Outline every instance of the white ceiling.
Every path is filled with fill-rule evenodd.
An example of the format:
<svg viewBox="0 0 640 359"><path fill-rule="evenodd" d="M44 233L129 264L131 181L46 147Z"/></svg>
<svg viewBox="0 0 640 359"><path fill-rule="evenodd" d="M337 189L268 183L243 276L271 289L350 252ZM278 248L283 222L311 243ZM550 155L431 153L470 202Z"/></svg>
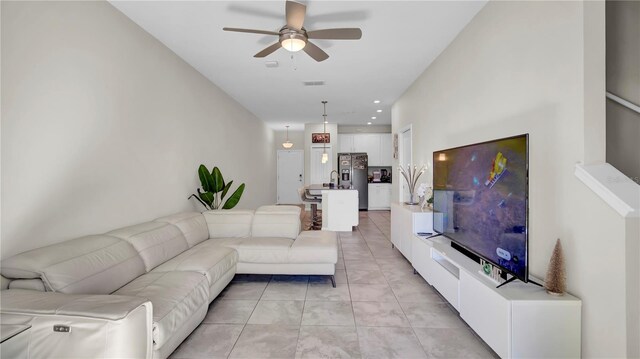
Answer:
<svg viewBox="0 0 640 359"><path fill-rule="evenodd" d="M487 1L300 1L307 5L307 17L304 25L307 31L326 28L360 27L363 33L362 40L316 40L312 41L331 56L323 62L317 63L303 52L291 53L281 49L263 59L253 58L254 54L278 40L276 36L226 32L222 31L224 26L277 31L284 25L284 1L110 1L114 6L160 41L244 106L275 129L283 129L285 124L300 129L306 123L322 121L322 100L327 100L328 122L344 125L383 124L391 124L391 105L446 47L484 5ZM325 81L325 86L303 87L304 81ZM264 63L278 60L278 68L267 68ZM373 100L381 100L379 105L373 104Z"/></svg>

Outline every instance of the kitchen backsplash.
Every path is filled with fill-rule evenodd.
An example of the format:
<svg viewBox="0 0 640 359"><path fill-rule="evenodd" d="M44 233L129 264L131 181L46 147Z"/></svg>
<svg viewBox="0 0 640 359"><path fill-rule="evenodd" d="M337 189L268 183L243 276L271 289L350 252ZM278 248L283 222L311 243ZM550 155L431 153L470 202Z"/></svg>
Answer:
<svg viewBox="0 0 640 359"><path fill-rule="evenodd" d="M374 181L374 172L379 172L380 174L380 183L390 183L392 182L392 178L393 176L391 167L381 167L371 166L369 167L368 168L368 182L371 183L376 183L379 181Z"/></svg>

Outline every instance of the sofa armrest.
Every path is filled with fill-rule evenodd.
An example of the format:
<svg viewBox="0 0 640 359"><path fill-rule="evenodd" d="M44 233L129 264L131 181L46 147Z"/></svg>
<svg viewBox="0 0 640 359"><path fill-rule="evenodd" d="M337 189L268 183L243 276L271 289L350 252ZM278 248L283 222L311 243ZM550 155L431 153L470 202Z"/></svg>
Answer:
<svg viewBox="0 0 640 359"><path fill-rule="evenodd" d="M59 293L14 289L0 291L0 312L3 317L16 317L27 318L31 328L29 334L28 352L31 357L90 357L121 358L125 357L152 358L152 303L142 298L113 295L71 295Z"/></svg>

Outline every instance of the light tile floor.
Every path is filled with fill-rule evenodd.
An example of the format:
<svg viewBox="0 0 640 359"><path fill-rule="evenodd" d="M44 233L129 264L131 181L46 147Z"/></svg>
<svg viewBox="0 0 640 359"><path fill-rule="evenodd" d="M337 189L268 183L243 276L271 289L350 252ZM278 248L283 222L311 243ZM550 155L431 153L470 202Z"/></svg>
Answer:
<svg viewBox="0 0 640 359"><path fill-rule="evenodd" d="M336 271L337 288L333 288L328 277L314 276L283 276L237 275L232 282L211 305L204 321L180 346L170 357L173 359L218 358L491 358L498 357L468 327L435 290L418 275L414 275L411 265L390 243L390 213L386 211L360 212L360 223L356 231L339 233L339 258Z"/></svg>

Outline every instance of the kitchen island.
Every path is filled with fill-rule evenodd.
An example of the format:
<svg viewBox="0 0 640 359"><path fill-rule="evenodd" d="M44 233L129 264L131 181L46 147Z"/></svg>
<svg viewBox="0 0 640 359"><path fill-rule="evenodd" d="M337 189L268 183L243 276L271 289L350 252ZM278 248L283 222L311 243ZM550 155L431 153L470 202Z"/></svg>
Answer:
<svg viewBox="0 0 640 359"><path fill-rule="evenodd" d="M346 189L335 187L331 188L318 184L313 184L307 187L307 193L312 196L316 196L321 197L322 221L322 230L343 231L350 231L359 224L358 191L354 189Z"/></svg>

